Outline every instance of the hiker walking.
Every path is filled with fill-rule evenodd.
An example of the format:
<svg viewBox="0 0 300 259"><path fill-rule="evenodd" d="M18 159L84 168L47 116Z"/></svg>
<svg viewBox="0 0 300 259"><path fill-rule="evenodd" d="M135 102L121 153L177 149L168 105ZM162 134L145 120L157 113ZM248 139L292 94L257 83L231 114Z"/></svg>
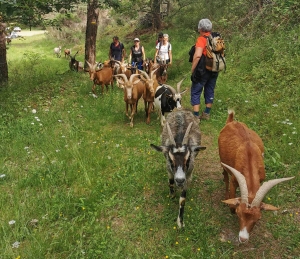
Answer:
<svg viewBox="0 0 300 259"><path fill-rule="evenodd" d="M194 115L198 117L201 120L208 120L210 116L210 113L212 106L214 98L214 92L218 76L218 72L213 72L205 69L205 61L204 66L203 72L200 78L194 76L197 65L204 62L199 62L202 55L206 56L206 50L207 38L211 34L212 28L212 22L208 19L201 19L198 24L198 30L200 35L197 40L195 46L195 52L193 57L191 70L192 74L191 78L192 82L191 91L191 104L193 107L193 111ZM200 98L203 90L204 90L205 108L200 116Z"/></svg>
<svg viewBox="0 0 300 259"><path fill-rule="evenodd" d="M114 36L113 38L113 42L110 44L109 55L109 59L112 59L117 60L123 62L124 60L125 54L126 56L124 45L119 41L119 37L118 36Z"/></svg>
<svg viewBox="0 0 300 259"><path fill-rule="evenodd" d="M170 42L169 41L169 35L167 34L163 34L163 39L162 41L157 43L156 48L156 50L154 58L154 64L158 63L160 64L165 62L167 64L171 65L172 63L172 47Z"/></svg>
<svg viewBox="0 0 300 259"><path fill-rule="evenodd" d="M143 70L143 63L145 59L145 51L143 46L140 46L140 42L139 38L135 38L134 40L134 44L130 49L129 59L129 63L131 63L134 68L135 64L139 70Z"/></svg>

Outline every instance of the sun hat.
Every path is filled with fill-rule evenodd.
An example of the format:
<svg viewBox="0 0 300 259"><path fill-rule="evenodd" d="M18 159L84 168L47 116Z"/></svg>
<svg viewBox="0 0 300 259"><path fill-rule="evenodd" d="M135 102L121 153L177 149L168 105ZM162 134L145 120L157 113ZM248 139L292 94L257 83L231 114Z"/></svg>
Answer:
<svg viewBox="0 0 300 259"><path fill-rule="evenodd" d="M169 35L167 34L163 34L163 37L169 38Z"/></svg>
<svg viewBox="0 0 300 259"><path fill-rule="evenodd" d="M139 38L135 38L134 41L140 41Z"/></svg>

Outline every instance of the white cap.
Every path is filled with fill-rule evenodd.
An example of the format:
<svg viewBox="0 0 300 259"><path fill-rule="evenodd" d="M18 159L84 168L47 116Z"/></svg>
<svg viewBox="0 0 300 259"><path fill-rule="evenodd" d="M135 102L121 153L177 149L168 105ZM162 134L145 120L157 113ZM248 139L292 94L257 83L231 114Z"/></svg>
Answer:
<svg viewBox="0 0 300 259"><path fill-rule="evenodd" d="M140 41L139 38L135 38L134 41Z"/></svg>

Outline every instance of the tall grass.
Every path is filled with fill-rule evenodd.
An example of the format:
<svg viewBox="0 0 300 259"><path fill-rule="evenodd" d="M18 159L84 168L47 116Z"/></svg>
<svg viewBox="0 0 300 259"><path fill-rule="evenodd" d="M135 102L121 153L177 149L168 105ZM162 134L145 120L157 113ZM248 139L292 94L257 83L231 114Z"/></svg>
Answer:
<svg viewBox="0 0 300 259"><path fill-rule="evenodd" d="M53 48L57 42L44 35L13 42L8 51L10 81L7 87L1 89L0 114L1 118L0 145L1 190L0 243L0 259L15 258L165 258L299 258L299 212L299 132L298 73L296 69L299 61L281 53L286 45L281 33L275 35L270 46L271 37L253 39L250 45L227 53L227 71L219 76L211 120L200 124L203 137L203 145L208 147L197 158L193 181L186 198L185 230L178 230L175 220L178 212L178 196L173 200L169 198L167 176L163 156L150 148L150 143L159 144L161 130L156 115L152 114L151 123L146 125L141 100L134 123L134 128L130 128L128 119L124 113L123 91L116 87L97 99L91 96L91 83L86 74L69 72L67 59L54 57ZM237 244L238 220L222 202L225 190L218 158L217 139L218 133L225 123L228 108L235 108L237 119L246 123L262 137L266 148L265 161L268 179L289 176L297 176L294 180L277 186L267 194L265 201L281 208L277 213L264 212L260 223L256 225L248 243L243 245ZM186 76L183 87L190 87L189 75L188 50L198 35L191 31L177 29L164 30L170 34L175 64L169 69L169 82L172 86ZM127 26L120 31L108 33L104 31L100 33L97 48L99 60L106 59L112 34L119 34L127 49L131 44L131 36L126 37ZM155 35L139 35L149 57L154 55ZM233 50L238 42L247 42L236 35L229 44ZM189 107L189 93L184 96L183 105ZM83 53L78 53L79 60L83 60ZM298 42L294 42L296 50Z"/></svg>

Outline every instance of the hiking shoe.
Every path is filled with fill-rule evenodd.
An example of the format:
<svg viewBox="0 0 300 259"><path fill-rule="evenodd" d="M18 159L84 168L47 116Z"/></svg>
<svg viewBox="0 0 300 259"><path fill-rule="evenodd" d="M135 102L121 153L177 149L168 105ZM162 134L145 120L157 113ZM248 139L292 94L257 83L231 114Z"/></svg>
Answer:
<svg viewBox="0 0 300 259"><path fill-rule="evenodd" d="M200 120L209 120L210 116L211 115L204 112L203 111L200 117Z"/></svg>

